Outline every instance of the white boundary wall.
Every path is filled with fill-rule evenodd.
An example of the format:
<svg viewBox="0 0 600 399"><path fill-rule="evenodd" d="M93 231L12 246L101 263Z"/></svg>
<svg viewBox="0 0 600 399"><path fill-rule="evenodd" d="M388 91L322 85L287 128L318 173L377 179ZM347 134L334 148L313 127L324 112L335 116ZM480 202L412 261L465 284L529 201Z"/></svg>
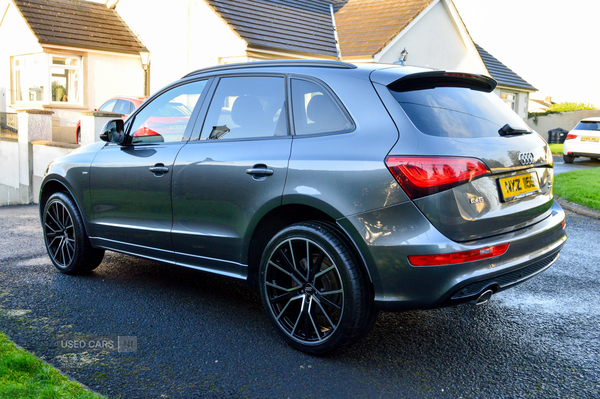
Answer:
<svg viewBox="0 0 600 399"><path fill-rule="evenodd" d="M600 117L600 109L596 109L592 110L570 111L553 114L541 116L538 117L538 124L536 125L533 118L526 119L526 122L530 128L534 130L546 140L548 140L548 131L557 128L561 128L569 131L573 129L581 119L592 117Z"/></svg>

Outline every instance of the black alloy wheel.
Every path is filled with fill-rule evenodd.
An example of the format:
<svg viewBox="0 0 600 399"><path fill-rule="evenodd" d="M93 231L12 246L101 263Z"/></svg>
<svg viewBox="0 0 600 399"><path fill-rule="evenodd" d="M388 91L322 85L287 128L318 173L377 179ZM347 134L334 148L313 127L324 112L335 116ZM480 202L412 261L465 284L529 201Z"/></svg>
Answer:
<svg viewBox="0 0 600 399"><path fill-rule="evenodd" d="M371 316L375 314L373 303L365 277L347 246L333 227L317 222L310 222L290 226L276 235L266 247L261 265L260 282L262 300L272 323L285 341L300 350L314 354L322 354L343 346L349 346L368 332L374 321Z"/></svg>
<svg viewBox="0 0 600 399"><path fill-rule="evenodd" d="M92 247L86 234L81 217L72 199L64 193L60 192L51 195L44 208L43 217L43 230L47 251L55 267L60 271L66 274L75 274L89 272L98 266L101 262L104 254L104 250L96 249Z"/></svg>

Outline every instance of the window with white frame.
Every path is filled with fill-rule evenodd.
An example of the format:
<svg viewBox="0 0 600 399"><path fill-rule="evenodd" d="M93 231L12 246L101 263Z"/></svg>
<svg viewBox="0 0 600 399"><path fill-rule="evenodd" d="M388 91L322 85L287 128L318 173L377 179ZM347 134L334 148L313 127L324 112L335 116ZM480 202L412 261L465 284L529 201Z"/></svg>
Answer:
<svg viewBox="0 0 600 399"><path fill-rule="evenodd" d="M15 98L15 103L34 103L49 104L82 105L83 94L82 69L82 56L60 55L42 53L29 55L13 57L13 79Z"/></svg>
<svg viewBox="0 0 600 399"><path fill-rule="evenodd" d="M15 102L40 103L44 102L44 90L47 86L47 58L46 54L36 54L32 55L15 57L13 66Z"/></svg>
<svg viewBox="0 0 600 399"><path fill-rule="evenodd" d="M514 111L516 111L516 107L517 93L503 92L502 91L501 96L502 100Z"/></svg>

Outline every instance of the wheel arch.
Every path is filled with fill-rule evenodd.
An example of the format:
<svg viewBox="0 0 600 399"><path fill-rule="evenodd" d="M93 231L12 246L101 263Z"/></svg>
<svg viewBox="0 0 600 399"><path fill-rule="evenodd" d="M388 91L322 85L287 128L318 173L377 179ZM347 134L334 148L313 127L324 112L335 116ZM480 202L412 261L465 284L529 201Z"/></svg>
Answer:
<svg viewBox="0 0 600 399"><path fill-rule="evenodd" d="M373 283L369 269L365 259L360 253L359 248L345 229L337 223L334 217L322 210L305 204L286 204L273 209L263 216L256 224L245 246L247 255L248 273L248 280L252 285L256 284L263 252L268 243L275 234L284 228L293 224L310 221L324 224L334 229L340 239L344 241L355 257L365 275L365 281L367 281L372 285Z"/></svg>
<svg viewBox="0 0 600 399"><path fill-rule="evenodd" d="M46 204L48 200L54 193L59 192L63 192L71 198L76 206L78 211L82 218L86 232L90 232L87 224L87 220L84 216L84 214L80 204L76 197L66 183L56 178L46 178L42 183L40 188L39 199L39 207L40 219L43 223L43 212Z"/></svg>

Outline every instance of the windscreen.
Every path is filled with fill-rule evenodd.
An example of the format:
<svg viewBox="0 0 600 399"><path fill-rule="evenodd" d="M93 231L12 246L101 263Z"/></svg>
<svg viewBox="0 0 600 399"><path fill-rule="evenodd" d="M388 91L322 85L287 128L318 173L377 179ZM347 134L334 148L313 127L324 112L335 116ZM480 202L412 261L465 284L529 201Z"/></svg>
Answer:
<svg viewBox="0 0 600 399"><path fill-rule="evenodd" d="M390 89L392 94L417 128L425 134L442 137L464 138L483 137L498 137L498 130L507 124L516 129L530 130L521 118L508 107L496 94L479 91L461 87L437 87L429 89L399 92Z"/></svg>

